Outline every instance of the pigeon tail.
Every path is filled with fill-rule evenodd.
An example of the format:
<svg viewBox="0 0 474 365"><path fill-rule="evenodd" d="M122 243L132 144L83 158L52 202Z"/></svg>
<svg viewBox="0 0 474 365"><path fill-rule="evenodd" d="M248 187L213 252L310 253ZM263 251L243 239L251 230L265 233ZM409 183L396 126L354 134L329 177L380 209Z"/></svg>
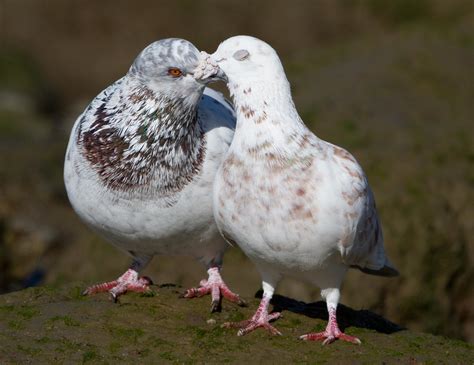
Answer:
<svg viewBox="0 0 474 365"><path fill-rule="evenodd" d="M379 269L373 269L366 267L362 267L358 265L352 265L349 267L358 269L363 272L367 274L378 276L388 277L392 277L399 276L399 272L389 260L386 256L385 261L385 262L383 267Z"/></svg>

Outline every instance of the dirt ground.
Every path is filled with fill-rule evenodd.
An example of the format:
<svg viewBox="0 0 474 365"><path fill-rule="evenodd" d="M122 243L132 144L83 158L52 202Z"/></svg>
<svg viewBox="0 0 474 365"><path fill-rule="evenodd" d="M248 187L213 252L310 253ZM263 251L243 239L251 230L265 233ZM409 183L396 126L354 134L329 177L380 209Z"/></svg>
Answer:
<svg viewBox="0 0 474 365"><path fill-rule="evenodd" d="M114 304L104 295L83 298L80 294L84 284L76 284L59 290L48 287L35 288L0 296L0 360L1 364L50 363L99 363L103 364L122 363L223 363L240 364L245 363L308 364L339 363L362 364L471 364L474 359L474 346L461 341L405 330L369 311L356 311L342 306L338 312L341 323L348 334L358 336L362 342L361 346L337 341L331 345L323 346L319 343L299 340L298 336L304 333L323 330L327 316L322 303L306 304L282 297L276 297L274 302L283 312L283 317L273 323L284 335L273 337L262 329L242 337L236 336L236 330L221 328L223 322L247 319L254 311L258 303L257 299L247 298L250 307L242 308L224 301L222 313L209 314L210 297L187 300L178 298L182 288L172 286L154 287L155 296L125 295L120 304Z"/></svg>

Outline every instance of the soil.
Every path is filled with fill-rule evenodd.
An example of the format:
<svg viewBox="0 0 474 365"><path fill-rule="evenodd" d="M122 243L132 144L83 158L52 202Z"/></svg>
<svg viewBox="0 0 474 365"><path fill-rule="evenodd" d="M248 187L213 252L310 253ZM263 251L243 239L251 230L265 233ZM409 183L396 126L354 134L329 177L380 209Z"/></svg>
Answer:
<svg viewBox="0 0 474 365"><path fill-rule="evenodd" d="M339 341L323 347L320 343L300 341L297 336L312 331L318 331L324 328L327 315L322 302L307 304L277 295L273 304L283 310L283 317L273 323L284 335L272 336L260 329L243 337L237 337L235 329L224 329L220 325L227 321L238 321L250 317L258 304L258 298L246 298L249 305L246 309L224 301L221 313L210 314L210 298L183 299L178 296L184 289L173 285L154 286L152 295L126 294L117 305L110 301L105 293L85 298L81 294L84 284L79 283L59 288L41 287L28 289L0 296L0 364L81 363L280 363L385 364L469 364L474 362L474 346L464 342L433 335L405 330L370 311L355 311L342 305L338 313L340 323L348 334L358 336L362 342L360 346Z"/></svg>

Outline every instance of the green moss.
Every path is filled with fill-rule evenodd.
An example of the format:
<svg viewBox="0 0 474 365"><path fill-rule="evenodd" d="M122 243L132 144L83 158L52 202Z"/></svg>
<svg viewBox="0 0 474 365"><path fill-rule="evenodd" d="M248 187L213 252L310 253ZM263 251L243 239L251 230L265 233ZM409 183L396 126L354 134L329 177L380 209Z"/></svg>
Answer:
<svg viewBox="0 0 474 365"><path fill-rule="evenodd" d="M29 347L21 345L17 345L17 350L25 354L34 356L39 354L41 351L41 350L37 348Z"/></svg>
<svg viewBox="0 0 474 365"><path fill-rule="evenodd" d="M17 330L23 329L25 326L23 321L19 320L9 320L7 324L9 328Z"/></svg>
<svg viewBox="0 0 474 365"><path fill-rule="evenodd" d="M157 355L162 359L172 361L177 360L177 357L172 353L174 352L168 351L164 351L166 352L161 352Z"/></svg>
<svg viewBox="0 0 474 365"><path fill-rule="evenodd" d="M49 337L43 336L45 337L38 338L40 339L35 339L35 342L39 344L48 344L54 341Z"/></svg>
<svg viewBox="0 0 474 365"><path fill-rule="evenodd" d="M301 325L302 323L302 321L298 318L291 318L289 321L290 325L293 327L297 327Z"/></svg>
<svg viewBox="0 0 474 365"><path fill-rule="evenodd" d="M29 320L41 313L40 312L38 308L34 306L28 306L24 305L26 306L22 306L16 309L16 314L17 314L21 317L26 320Z"/></svg>
<svg viewBox="0 0 474 365"><path fill-rule="evenodd" d="M82 324L80 322L76 320L69 316L56 316L50 319L51 323L52 322L62 321L66 326L73 327L78 327Z"/></svg>
<svg viewBox="0 0 474 365"><path fill-rule="evenodd" d="M11 305L2 305L4 306L0 306L0 314L5 313L10 313L14 311L15 310L15 306Z"/></svg>
<svg viewBox="0 0 474 365"><path fill-rule="evenodd" d="M149 340L149 343L153 345L152 346L160 347L172 345L172 342L169 341L165 339L154 336L151 336Z"/></svg>
<svg viewBox="0 0 474 365"><path fill-rule="evenodd" d="M259 301L251 298L248 308L231 307L230 311L212 315L219 322L212 326L206 323L208 301L196 299L191 307L183 304L172 290L162 289L159 296L150 300L138 297L128 297L132 302L119 306L106 302L96 306L66 297L53 291L51 300L33 307L42 314L38 319L28 324L28 336L23 336L24 327L8 329L9 335L0 337L5 346L15 349L17 354L50 362L54 359L59 362L64 361L91 363L121 363L127 360L180 363L207 363L217 359L221 362L240 363L249 363L262 361L264 355L266 361L278 363L340 363L349 359L356 363L407 362L411 356L422 362L426 363L446 355L452 363L460 363L474 353L472 346L461 342L424 334L417 334L407 331L391 335L386 335L362 328L352 326L345 329L346 333L359 337L364 344L357 346L339 341L330 346L322 347L318 343L299 341L296 336L308 330L307 325L312 326L314 331L324 330L325 321L312 319L290 312L285 312L285 317L275 323L277 327L287 326L282 336L273 337L261 328L244 337L236 337L236 329L223 329L218 325L237 313L244 318L249 318ZM78 327L70 316L57 313L59 302L62 313L80 312L86 308L88 313L80 322L85 324ZM147 309L150 305L162 308L163 319L159 325L148 316ZM31 317L31 306L22 305L24 316L17 315L19 323L27 322L22 317ZM54 330L43 336L44 323L52 323ZM10 314L14 311L14 307L3 305L2 312ZM16 300L22 303L24 299L17 293ZM179 313L184 319L177 319Z"/></svg>
<svg viewBox="0 0 474 365"><path fill-rule="evenodd" d="M73 287L68 293L68 297L75 300L86 300L87 298L87 296L83 295L84 287L82 286L75 286L77 287Z"/></svg>
<svg viewBox="0 0 474 365"><path fill-rule="evenodd" d="M195 339L201 339L205 337L208 333L208 331L202 328L195 326L189 326L186 331L190 331L194 335Z"/></svg>
<svg viewBox="0 0 474 365"><path fill-rule="evenodd" d="M238 311L230 311L232 312L228 313L228 321L231 322L238 322L246 319L245 315L242 312Z"/></svg>
<svg viewBox="0 0 474 365"><path fill-rule="evenodd" d="M141 358L146 357L150 355L151 353L151 349L147 348L142 348L138 350L137 353Z"/></svg>
<svg viewBox="0 0 474 365"><path fill-rule="evenodd" d="M147 290L149 291L146 291L140 294L141 297L154 297L158 294L156 292L152 290Z"/></svg>
<svg viewBox="0 0 474 365"><path fill-rule="evenodd" d="M58 289L52 286L42 286L40 287L34 287L26 289L26 293L28 293L29 297L32 298L37 299L41 297L45 297L50 298L57 295L58 293Z"/></svg>
<svg viewBox="0 0 474 365"><path fill-rule="evenodd" d="M113 354L117 353L122 347L123 346L121 342L117 341L114 341L110 343L108 347L110 353L111 352Z"/></svg>
<svg viewBox="0 0 474 365"><path fill-rule="evenodd" d="M142 329L138 328L132 328L122 327L114 325L110 326L109 327L109 331L115 339L115 337L120 337L124 339L130 340L134 343L137 343L138 339L144 335L144 331Z"/></svg>
<svg viewBox="0 0 474 365"><path fill-rule="evenodd" d="M313 332L320 332L325 330L326 326L326 324L321 321L322 322L317 323L313 328Z"/></svg>
<svg viewBox="0 0 474 365"><path fill-rule="evenodd" d="M89 350L84 353L82 359L82 363L86 363L90 361L97 360L99 357L97 353L95 351Z"/></svg>

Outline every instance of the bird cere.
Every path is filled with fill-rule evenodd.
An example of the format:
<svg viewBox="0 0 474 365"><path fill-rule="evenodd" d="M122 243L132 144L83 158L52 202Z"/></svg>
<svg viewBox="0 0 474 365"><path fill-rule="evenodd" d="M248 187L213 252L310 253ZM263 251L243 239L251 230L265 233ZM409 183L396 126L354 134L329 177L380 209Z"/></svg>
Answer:
<svg viewBox="0 0 474 365"><path fill-rule="evenodd" d="M207 269L209 279L200 281L200 287L188 289L183 296L189 299L211 293L211 312L220 310L222 297L243 306L245 302L228 288L220 274L227 243L237 244L255 265L261 275L263 294L259 307L249 320L225 323L223 327L238 328L239 337L261 327L276 335L282 334L270 323L281 316L278 312L269 313L268 307L279 281L286 276L307 282L319 288L327 304L329 319L325 331L301 335L301 339L331 343L338 339L360 345L360 340L341 331L336 320L342 281L348 269L353 268L372 275L393 276L399 274L385 254L381 224L378 218L373 195L364 172L352 155L342 148L320 139L307 128L296 110L281 61L273 48L259 39L247 36L237 36L225 40L212 55L201 52L187 40L172 38L154 42L143 50L134 61L127 74L100 93L77 119L71 133L64 166L64 179L69 199L76 212L87 225L132 257L132 265L118 279L89 287L83 293L87 295L108 291L114 301L129 291L144 292L150 290L151 279L139 275L155 255L188 255L200 261ZM206 86L217 79L226 82L234 103L233 109L221 94Z"/></svg>

